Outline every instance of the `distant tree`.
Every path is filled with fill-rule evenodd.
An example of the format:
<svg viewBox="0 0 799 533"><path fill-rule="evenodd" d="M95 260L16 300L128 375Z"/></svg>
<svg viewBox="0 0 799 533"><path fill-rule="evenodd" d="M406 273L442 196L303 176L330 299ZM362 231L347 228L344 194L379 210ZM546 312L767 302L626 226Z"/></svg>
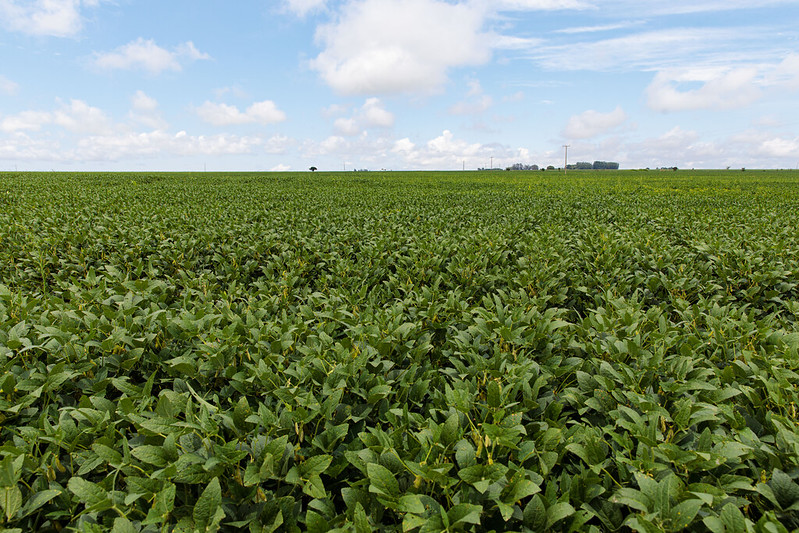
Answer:
<svg viewBox="0 0 799 533"><path fill-rule="evenodd" d="M315 172L317 169L317 167L313 166L312 166L308 169L312 172Z"/></svg>
<svg viewBox="0 0 799 533"><path fill-rule="evenodd" d="M593 169L598 170L619 170L619 163L613 162L598 161L594 161L593 165Z"/></svg>
<svg viewBox="0 0 799 533"><path fill-rule="evenodd" d="M546 170L555 170L555 167L552 165L548 165L546 168Z"/></svg>

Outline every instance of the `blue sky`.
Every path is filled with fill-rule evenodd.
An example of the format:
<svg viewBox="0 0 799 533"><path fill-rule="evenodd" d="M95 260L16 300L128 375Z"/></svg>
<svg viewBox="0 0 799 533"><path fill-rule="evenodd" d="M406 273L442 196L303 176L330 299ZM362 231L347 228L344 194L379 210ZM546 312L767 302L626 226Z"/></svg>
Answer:
<svg viewBox="0 0 799 533"><path fill-rule="evenodd" d="M620 162L622 168L677 166L684 168L798 168L799 152L799 1L673 0L669 2L638 0L289 0L228 2L201 0L0 0L0 170L305 170L312 165L322 169L454 169L529 164L562 166L565 144L569 145L569 162L603 160Z"/></svg>

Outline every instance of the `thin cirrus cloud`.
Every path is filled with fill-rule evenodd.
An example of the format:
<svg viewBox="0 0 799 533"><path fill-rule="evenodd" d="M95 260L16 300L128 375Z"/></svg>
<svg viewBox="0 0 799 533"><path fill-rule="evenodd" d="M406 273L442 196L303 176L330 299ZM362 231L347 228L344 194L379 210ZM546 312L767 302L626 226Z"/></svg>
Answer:
<svg viewBox="0 0 799 533"><path fill-rule="evenodd" d="M95 7L100 4L100 0L0 0L0 24L9 30L32 35L60 37L70 37L79 33L83 26L82 8Z"/></svg>
<svg viewBox="0 0 799 533"><path fill-rule="evenodd" d="M96 53L93 62L95 66L103 70L143 70L151 74L156 75L166 71L181 71L184 63L193 61L210 59L209 55L199 51L191 41L183 43L170 50L157 45L153 39L140 38L118 48L112 52Z"/></svg>
<svg viewBox="0 0 799 533"><path fill-rule="evenodd" d="M739 61L744 57L758 57L757 36L753 37L751 32L736 28L672 28L670 29L641 32L605 39L570 42L563 44L551 44L528 50L529 57L544 68L553 71L630 71L635 70L654 71L686 65L726 63L735 58Z"/></svg>
<svg viewBox="0 0 799 533"><path fill-rule="evenodd" d="M242 125L251 123L266 124L278 123L286 120L286 114L278 108L271 99L251 104L244 112L232 105L207 101L195 109L196 114L204 121L216 126Z"/></svg>

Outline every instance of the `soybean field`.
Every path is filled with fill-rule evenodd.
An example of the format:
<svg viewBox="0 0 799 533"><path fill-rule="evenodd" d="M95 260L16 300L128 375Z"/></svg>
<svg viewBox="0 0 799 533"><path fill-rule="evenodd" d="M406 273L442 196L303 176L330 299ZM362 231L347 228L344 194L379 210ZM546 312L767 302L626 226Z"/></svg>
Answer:
<svg viewBox="0 0 799 533"><path fill-rule="evenodd" d="M232 531L272 532L633 531L783 532L799 529L799 171L728 171L443 172L297 173L0 173L0 530L97 532Z"/></svg>

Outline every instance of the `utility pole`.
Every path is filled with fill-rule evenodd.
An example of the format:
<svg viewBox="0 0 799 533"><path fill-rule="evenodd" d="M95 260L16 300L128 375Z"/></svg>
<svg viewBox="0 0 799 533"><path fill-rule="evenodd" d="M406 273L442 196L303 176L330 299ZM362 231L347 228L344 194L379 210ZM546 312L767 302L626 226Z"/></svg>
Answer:
<svg viewBox="0 0 799 533"><path fill-rule="evenodd" d="M490 170L493 170L493 155L490 159L491 163L490 164Z"/></svg>
<svg viewBox="0 0 799 533"><path fill-rule="evenodd" d="M568 148L571 146L569 145L563 145L564 149L565 149L564 162L564 175L566 174L567 170L568 152Z"/></svg>

